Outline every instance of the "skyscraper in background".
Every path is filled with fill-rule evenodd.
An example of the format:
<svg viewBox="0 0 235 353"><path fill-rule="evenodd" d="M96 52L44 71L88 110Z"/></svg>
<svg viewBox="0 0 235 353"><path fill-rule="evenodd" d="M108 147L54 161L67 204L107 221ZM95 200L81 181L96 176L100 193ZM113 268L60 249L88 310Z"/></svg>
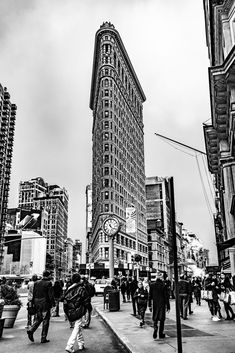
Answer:
<svg viewBox="0 0 235 353"><path fill-rule="evenodd" d="M67 270L66 261L66 249L65 242L67 239L68 217L68 193L66 189L56 185L48 185L42 178L38 177L28 181L20 182L19 199L19 208L28 208L30 207L35 210L45 210L48 212L47 233L47 252L53 259L55 267L55 275L57 278L64 274Z"/></svg>
<svg viewBox="0 0 235 353"><path fill-rule="evenodd" d="M102 262L107 263L109 258L109 240L102 230L103 220L109 215L115 215L123 225L116 237L114 247L114 256L115 264L122 265L126 268L132 253L138 253L141 257L141 265L146 267L148 263L147 234L145 199L145 180L143 114L143 103L146 99L122 40L118 32L110 22L105 22L96 33L90 99L90 107L93 112L93 162L92 185L92 231L90 241L92 254L91 258L92 262ZM135 220L137 228L129 232L126 226L126 210L131 207L136 211L132 213Z"/></svg>
<svg viewBox="0 0 235 353"><path fill-rule="evenodd" d="M16 105L11 103L10 99L10 95L6 88L4 88L0 84L0 265L2 264L3 248L3 239L5 232L7 213L10 180L12 157L14 136L15 126L15 118L17 109Z"/></svg>

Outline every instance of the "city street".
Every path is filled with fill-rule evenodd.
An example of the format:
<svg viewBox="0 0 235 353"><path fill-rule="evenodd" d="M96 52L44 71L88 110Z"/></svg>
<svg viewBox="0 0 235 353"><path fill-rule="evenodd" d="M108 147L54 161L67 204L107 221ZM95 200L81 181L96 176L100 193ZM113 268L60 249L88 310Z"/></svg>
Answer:
<svg viewBox="0 0 235 353"><path fill-rule="evenodd" d="M60 317L51 318L48 338L51 341L47 344L40 344L40 337L41 329L39 328L34 335L35 339L35 343L31 343L28 339L25 328L26 324L26 298L23 298L24 305L19 312L14 328L8 329L4 328L2 339L0 339L0 353L8 353L6 352L16 353L30 352L37 353L43 352L58 353L65 352L66 343L70 334L73 330L69 328L69 324L64 319L63 311L61 306ZM85 351L89 351L91 353L112 352L116 353L120 352L127 353L126 349L122 346L112 332L98 315L94 312L92 315L92 320L90 328L83 331L85 342ZM94 298L94 302L97 302L96 298ZM98 303L100 300L98 297Z"/></svg>

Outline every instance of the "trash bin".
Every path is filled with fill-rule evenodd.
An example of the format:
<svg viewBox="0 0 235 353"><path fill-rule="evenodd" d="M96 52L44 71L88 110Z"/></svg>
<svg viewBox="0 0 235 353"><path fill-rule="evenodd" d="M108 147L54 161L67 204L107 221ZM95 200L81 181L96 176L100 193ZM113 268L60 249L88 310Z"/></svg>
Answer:
<svg viewBox="0 0 235 353"><path fill-rule="evenodd" d="M108 292L109 296L109 311L119 311L120 309L120 295L119 290L112 290Z"/></svg>
<svg viewBox="0 0 235 353"><path fill-rule="evenodd" d="M3 331L5 320L5 318L0 318L0 339L2 336Z"/></svg>

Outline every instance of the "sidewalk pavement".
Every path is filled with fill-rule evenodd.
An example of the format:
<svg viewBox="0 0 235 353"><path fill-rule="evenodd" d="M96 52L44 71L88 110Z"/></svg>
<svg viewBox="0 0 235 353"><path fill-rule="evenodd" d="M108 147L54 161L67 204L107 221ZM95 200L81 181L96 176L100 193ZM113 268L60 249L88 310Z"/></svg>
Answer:
<svg viewBox="0 0 235 353"><path fill-rule="evenodd" d="M151 319L152 315L147 308L146 315L146 324L142 329L139 325L140 320L132 315L132 303L121 303L120 310L115 312L103 308L103 299L99 302L95 302L94 306L97 312L129 351L133 353L151 353L155 352L162 353L172 353L178 351L176 322L175 305L175 300L171 300L171 311L167 315L165 323L165 330L166 338L153 340L153 328ZM212 321L207 302L202 301L202 306L197 306L194 302L192 305L193 314L189 316L188 320L181 320L182 344L182 353L235 353L235 321L229 321L223 320L216 322ZM223 302L221 305L223 318L225 315L223 307Z"/></svg>

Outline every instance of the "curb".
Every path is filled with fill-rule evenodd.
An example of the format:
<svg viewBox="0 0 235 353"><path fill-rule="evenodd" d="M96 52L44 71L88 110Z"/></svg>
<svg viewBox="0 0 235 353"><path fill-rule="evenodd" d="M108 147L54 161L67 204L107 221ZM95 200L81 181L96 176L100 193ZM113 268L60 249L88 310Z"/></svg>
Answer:
<svg viewBox="0 0 235 353"><path fill-rule="evenodd" d="M126 341L118 335L117 331L113 328L111 323L108 318L104 316L99 308L96 307L94 308L97 313L108 326L115 336L121 343L129 353L139 353L136 351L131 350Z"/></svg>

